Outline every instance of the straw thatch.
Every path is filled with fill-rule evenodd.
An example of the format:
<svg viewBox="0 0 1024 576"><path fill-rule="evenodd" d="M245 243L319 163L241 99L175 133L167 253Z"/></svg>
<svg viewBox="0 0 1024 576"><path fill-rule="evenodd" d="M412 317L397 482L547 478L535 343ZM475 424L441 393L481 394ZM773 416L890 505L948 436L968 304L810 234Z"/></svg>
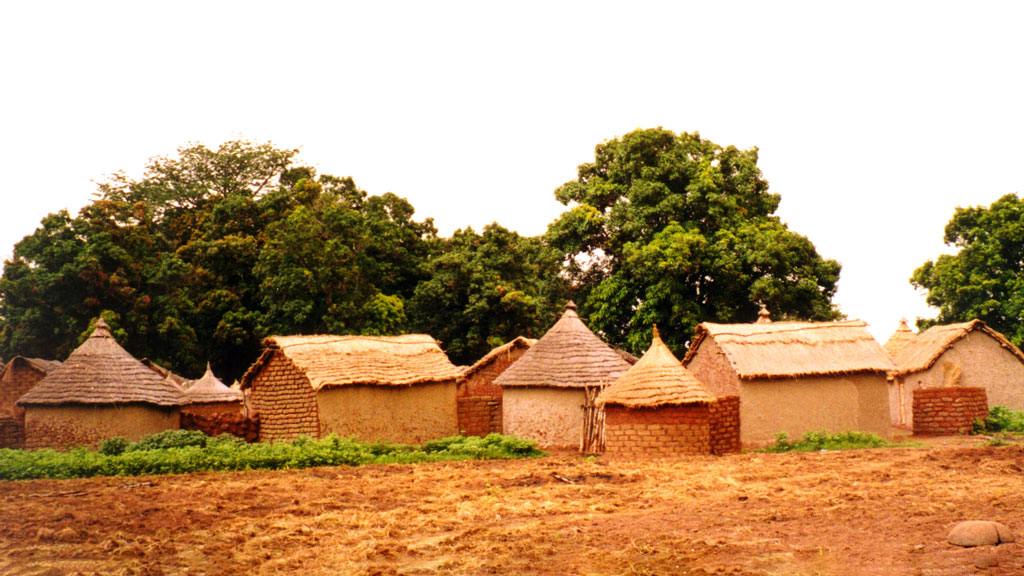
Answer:
<svg viewBox="0 0 1024 576"><path fill-rule="evenodd" d="M183 390L186 388L193 382L179 375L147 358L144 358L140 361L146 366L162 377L168 380Z"/></svg>
<svg viewBox="0 0 1024 576"><path fill-rule="evenodd" d="M719 346L740 379L780 378L806 376L863 373L886 373L894 368L893 362L866 329L866 324L860 320L817 323L783 322L758 324L723 324L705 323L698 325L694 340L682 364L688 365L705 339L711 337Z"/></svg>
<svg viewBox="0 0 1024 576"><path fill-rule="evenodd" d="M617 352L588 329L576 312L576 306L570 302L558 322L513 364L496 379L495 383L503 387L516 386L570 388L583 388L595 386L605 386L615 381L630 368L630 364Z"/></svg>
<svg viewBox="0 0 1024 576"><path fill-rule="evenodd" d="M68 357L66 361L49 373L30 391L18 400L18 405L103 404L147 403L163 406L179 406L184 398L181 390L133 357L114 340L106 323L100 318L91 336Z"/></svg>
<svg viewBox="0 0 1024 576"><path fill-rule="evenodd" d="M244 394L239 390L232 390L214 375L208 362L204 375L199 379L191 382L185 392L185 404L197 404L231 402L241 402Z"/></svg>
<svg viewBox="0 0 1024 576"><path fill-rule="evenodd" d="M714 401L714 397L701 384L680 362L663 342L655 328L651 346L638 362L622 376L600 394L596 402L601 405L615 404L632 408L641 407L653 407L665 405L707 404Z"/></svg>
<svg viewBox="0 0 1024 576"><path fill-rule="evenodd" d="M891 358L895 359L902 350L915 339L917 335L909 326L905 318L900 321L899 326L882 347Z"/></svg>
<svg viewBox="0 0 1024 576"><path fill-rule="evenodd" d="M404 386L458 380L460 373L430 335L411 335L386 337L321 335L309 336L273 336L264 340L265 351L261 357L243 376L242 388L249 388L262 367L280 350L309 380L314 390L351 385Z"/></svg>
<svg viewBox="0 0 1024 576"><path fill-rule="evenodd" d="M13 370L16 365L20 364L24 364L45 375L61 365L60 361L40 359L41 358L31 358L20 356L14 356L5 366L0 369L0 379L8 369Z"/></svg>
<svg viewBox="0 0 1024 576"><path fill-rule="evenodd" d="M504 344L493 349L471 366L460 369L463 378L468 378L497 359L509 354L517 348L529 348L538 341L520 336Z"/></svg>
<svg viewBox="0 0 1024 576"><path fill-rule="evenodd" d="M1024 364L1024 353L1000 333L990 328L982 320L974 320L969 322L937 326L932 327L916 336L896 357L896 369L892 372L893 376L899 377L929 369L939 358L943 353L972 332L979 331L990 336L1003 348L1009 351Z"/></svg>

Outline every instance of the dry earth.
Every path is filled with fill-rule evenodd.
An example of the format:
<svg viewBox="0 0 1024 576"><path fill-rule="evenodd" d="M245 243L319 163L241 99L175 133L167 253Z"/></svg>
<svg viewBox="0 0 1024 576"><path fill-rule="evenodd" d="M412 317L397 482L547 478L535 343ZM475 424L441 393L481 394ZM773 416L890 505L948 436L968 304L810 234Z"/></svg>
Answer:
<svg viewBox="0 0 1024 576"><path fill-rule="evenodd" d="M964 519L992 519L1008 524L1024 541L1024 446L986 447L942 444L930 447L805 454L751 454L638 462L591 460L565 455L530 461L472 462L383 466L62 481L0 482L0 573L11 575L62 574L361 574L747 574L770 575L831 574L940 575L1024 573L1024 543L972 549L956 548L945 541L951 526Z"/></svg>

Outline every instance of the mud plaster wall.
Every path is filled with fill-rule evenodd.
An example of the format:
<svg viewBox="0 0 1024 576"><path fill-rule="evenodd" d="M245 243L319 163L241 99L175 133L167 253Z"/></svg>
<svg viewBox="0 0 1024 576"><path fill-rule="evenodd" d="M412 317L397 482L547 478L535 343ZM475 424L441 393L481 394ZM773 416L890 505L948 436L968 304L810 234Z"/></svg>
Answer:
<svg viewBox="0 0 1024 576"><path fill-rule="evenodd" d="M630 408L617 405L605 405L605 453L610 456L659 457L686 454L711 454L711 416L707 405L662 406L647 408Z"/></svg>
<svg viewBox="0 0 1024 576"><path fill-rule="evenodd" d="M140 404L127 405L85 405L27 406L25 413L25 448L63 448L71 446L96 446L104 439L120 436L135 442L146 436L160 432L179 428L179 408Z"/></svg>
<svg viewBox="0 0 1024 576"><path fill-rule="evenodd" d="M892 424L913 430L913 391L923 388L946 387L945 375L947 363L959 365L962 374L955 385L963 387L981 387L986 390L989 406L1001 405L1016 410L1024 410L1024 365L1009 351L1001 347L997 341L983 332L973 331L960 340L940 356L928 370L903 376L901 385L899 379L891 384L891 396L898 404L892 411ZM901 393L903 402L899 402Z"/></svg>
<svg viewBox="0 0 1024 576"><path fill-rule="evenodd" d="M971 433L975 419L984 419L988 413L988 405L985 389L980 387L919 388L913 392L912 408L913 407L914 434L938 434L943 435Z"/></svg>
<svg viewBox="0 0 1024 576"><path fill-rule="evenodd" d="M456 410L456 382L452 380L446 382L404 386L377 386L355 385L320 390L317 394L322 434L336 433L341 436L354 435L363 440L369 441L380 440L404 443L421 443L427 440L458 434Z"/></svg>
<svg viewBox="0 0 1024 576"><path fill-rule="evenodd" d="M583 389L538 387L505 387L503 398L503 413L504 433L510 435L533 440L541 446L579 447L583 422L583 407L585 400L585 393Z"/></svg>
<svg viewBox="0 0 1024 576"><path fill-rule="evenodd" d="M873 433L884 437L889 435L889 398L885 375L856 374L843 376L818 376L769 380L742 381L740 395L740 416L741 440L744 445L756 446L771 443L778 432L786 432L792 440L810 431L824 431L834 433L853 431Z"/></svg>
<svg viewBox="0 0 1024 576"><path fill-rule="evenodd" d="M521 357L527 348L517 347L496 358L459 384L457 393L458 429L466 435L483 436L490 433L501 433L503 428L502 419L502 388L494 384L494 380L509 366Z"/></svg>
<svg viewBox="0 0 1024 576"><path fill-rule="evenodd" d="M39 371L32 367L22 360L17 360L8 366L0 381L0 414L8 414L19 420L23 418L24 410L21 406L17 406L15 402L45 377L45 373Z"/></svg>
<svg viewBox="0 0 1024 576"><path fill-rule="evenodd" d="M722 350L714 340L709 337L704 337L696 353L685 367L716 397L725 396L737 396L740 392L740 380Z"/></svg>
<svg viewBox="0 0 1024 576"><path fill-rule="evenodd" d="M318 437L320 432L318 408L316 396L308 380L282 352L277 351L252 380L250 398L253 410L260 415L260 440L266 442L290 440L304 434L313 437Z"/></svg>

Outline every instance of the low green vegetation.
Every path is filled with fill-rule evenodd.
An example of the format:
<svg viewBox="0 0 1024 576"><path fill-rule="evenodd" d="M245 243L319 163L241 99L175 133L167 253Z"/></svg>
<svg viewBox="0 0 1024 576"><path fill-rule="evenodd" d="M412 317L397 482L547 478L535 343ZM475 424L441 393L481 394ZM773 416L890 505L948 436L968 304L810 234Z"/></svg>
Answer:
<svg viewBox="0 0 1024 576"><path fill-rule="evenodd" d="M1020 411L1012 410L1004 406L998 405L991 408L988 415L984 421L976 420L974 427L974 433L999 433L1004 432L1019 433L1024 432L1024 412Z"/></svg>
<svg viewBox="0 0 1024 576"><path fill-rule="evenodd" d="M774 453L789 452L832 451L896 446L879 436L869 433L850 431L839 433L828 433L821 431L806 432L800 441L790 442L786 433L782 432L775 435L775 444L765 447L761 451Z"/></svg>
<svg viewBox="0 0 1024 576"><path fill-rule="evenodd" d="M126 476L187 473L205 471L297 469L310 467L391 463L411 463L452 460L530 458L544 455L532 441L495 434L480 438L456 436L429 441L421 445L371 443L330 435L321 439L302 437L290 442L248 444L239 438L229 435L210 437L195 431L176 430L158 433L133 443L121 438L108 439L98 449L76 448L64 452L48 449L33 451L0 449L0 480L11 480L41 478L79 478L95 476Z"/></svg>

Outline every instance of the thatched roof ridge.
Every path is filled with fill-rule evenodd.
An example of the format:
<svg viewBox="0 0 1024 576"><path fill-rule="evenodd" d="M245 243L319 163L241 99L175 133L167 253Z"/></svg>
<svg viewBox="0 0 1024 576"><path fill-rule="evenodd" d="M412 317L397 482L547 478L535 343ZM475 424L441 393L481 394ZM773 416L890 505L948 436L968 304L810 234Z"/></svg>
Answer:
<svg viewBox="0 0 1024 576"><path fill-rule="evenodd" d="M793 322L781 322L758 324L726 324L704 323L697 326L695 337L683 361L687 366L698 350L704 339L710 337L719 345L733 368L741 379L762 379L861 373L886 373L894 368L893 362L866 329L866 323L858 320L813 323Z"/></svg>
<svg viewBox="0 0 1024 576"><path fill-rule="evenodd" d="M241 390L232 390L214 375L208 362L204 375L200 379L190 382L185 392L185 404L192 404L228 402L241 402L243 398Z"/></svg>
<svg viewBox="0 0 1024 576"><path fill-rule="evenodd" d="M945 351L972 332L979 331L993 337L1002 348L1007 350L1024 364L1024 353L1003 335L980 320L974 320L969 322L934 326L917 335L913 341L900 351L895 360L896 368L892 372L892 376L901 376L929 369Z"/></svg>
<svg viewBox="0 0 1024 576"><path fill-rule="evenodd" d="M900 320L900 324L896 330L890 337L882 347L890 357L895 359L902 350L915 339L917 335L909 326L905 318Z"/></svg>
<svg viewBox="0 0 1024 576"><path fill-rule="evenodd" d="M655 328L651 346L636 364L611 385L602 391L597 400L598 404L620 405L633 408L640 407L654 407L664 405L708 404L716 399L681 363L663 342Z"/></svg>
<svg viewBox="0 0 1024 576"><path fill-rule="evenodd" d="M272 336L264 340L265 352L242 378L242 388L248 388L261 367L279 350L299 369L304 372L315 390L332 387L354 385L403 386L457 380L460 376L459 371L451 362L435 340L429 335L410 334L398 336L321 335L307 336Z"/></svg>
<svg viewBox="0 0 1024 576"><path fill-rule="evenodd" d="M462 369L462 377L468 378L495 360L502 356L510 353L517 348L530 348L537 340L520 336L500 346L494 348L472 365Z"/></svg>
<svg viewBox="0 0 1024 576"><path fill-rule="evenodd" d="M44 374L48 373L61 365L60 361L37 358L30 358L22 356L15 356L9 360L5 366L0 366L0 378L6 370L20 363L22 363Z"/></svg>
<svg viewBox="0 0 1024 576"><path fill-rule="evenodd" d="M112 336L106 323L100 318L91 336L69 356L61 365L50 372L31 390L18 400L18 405L107 404L147 403L163 406L179 406L184 399L181 390L133 357L118 344Z"/></svg>
<svg viewBox="0 0 1024 576"><path fill-rule="evenodd" d="M193 382L179 375L147 358L144 358L139 361L165 379L168 380L183 390L186 388Z"/></svg>
<svg viewBox="0 0 1024 576"><path fill-rule="evenodd" d="M576 312L575 305L570 302L562 316L549 331L524 353L522 357L504 371L495 381L497 385L516 387L524 386L537 387L577 388L609 385L628 370L630 365L622 356L588 329Z"/></svg>

